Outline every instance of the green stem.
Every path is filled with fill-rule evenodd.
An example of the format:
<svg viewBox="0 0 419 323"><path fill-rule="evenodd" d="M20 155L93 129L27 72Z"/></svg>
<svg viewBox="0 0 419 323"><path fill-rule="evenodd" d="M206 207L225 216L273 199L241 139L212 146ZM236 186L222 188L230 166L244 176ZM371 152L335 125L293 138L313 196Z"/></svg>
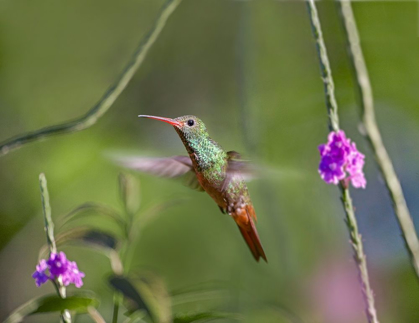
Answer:
<svg viewBox="0 0 419 323"><path fill-rule="evenodd" d="M119 307L121 299L120 294L115 292L113 298L114 305L113 308L113 312L112 323L117 323L118 321Z"/></svg>
<svg viewBox="0 0 419 323"><path fill-rule="evenodd" d="M238 9L239 16L235 50L237 59L236 71L237 94L239 113L239 120L242 132L242 136L246 150L253 153L253 155L257 155L257 147L258 149L256 127L258 123L253 121L259 116L254 111L253 106L250 100L249 94L254 85L252 84L254 77L252 77L252 68L251 64L253 51L251 32L251 18L252 10L250 2L242 2Z"/></svg>
<svg viewBox="0 0 419 323"><path fill-rule="evenodd" d="M54 226L51 215L51 209L49 199L49 193L47 187L47 183L45 175L42 172L39 176L41 195L42 205L44 217L44 228L46 232L47 242L49 247L50 253L57 253L57 250L54 235Z"/></svg>
<svg viewBox="0 0 419 323"><path fill-rule="evenodd" d="M349 234L354 257L357 267L361 285L361 289L365 305L365 312L369 323L378 323L377 315L374 303L374 295L369 280L366 258L364 253L361 235L359 234L357 222L355 215L352 201L348 187L344 182L340 182L340 188L342 196L341 198L346 216L345 221ZM307 6L314 37L315 37L326 97L326 104L329 117L329 127L331 131L339 131L338 107L334 92L334 85L329 61L318 15L316 6L314 0L307 0Z"/></svg>
<svg viewBox="0 0 419 323"><path fill-rule="evenodd" d="M66 298L66 291L64 285L63 287L59 280L52 280L52 282L57 293L62 299ZM63 310L60 316L61 322L66 323L71 323L71 315L68 310Z"/></svg>
<svg viewBox="0 0 419 323"><path fill-rule="evenodd" d="M47 127L34 131L15 136L6 140L0 144L0 156L4 155L13 150L20 148L21 146L30 142L39 140L54 135L75 132L88 128L95 124L109 109L128 84L137 70L141 65L149 50L161 32L168 19L180 2L182 0L167 0L153 26L147 35L142 40L127 65L114 84L107 90L99 101L84 115L74 120L64 123Z"/></svg>
<svg viewBox="0 0 419 323"><path fill-rule="evenodd" d="M124 268L127 272L129 272L132 262L134 256L135 248L140 237L142 228L139 226L134 226L132 222L131 226L132 229L131 229L129 233L129 237L127 241L126 248L124 254L121 256Z"/></svg>
<svg viewBox="0 0 419 323"><path fill-rule="evenodd" d="M393 206L412 265L419 279L419 241L415 229L413 221L406 203L400 182L395 171L391 160L386 150L376 121L372 89L366 65L361 46L357 27L350 1L337 1L341 15L340 15L343 25L348 46L348 52L352 66L353 74L357 84L359 103L362 114L362 119L365 131L366 137L375 156L375 158L383 177L392 201Z"/></svg>
<svg viewBox="0 0 419 323"><path fill-rule="evenodd" d="M363 248L362 237L359 232L357 223L351 198L349 193L349 189L345 188L345 186L341 184L340 186L342 195L341 199L343 204L346 216L345 222L349 232L352 248L354 252L354 259L358 268L358 274L360 279L362 292L363 293L364 301L366 305L365 312L369 322L379 323L374 303L374 295L369 280L366 258Z"/></svg>
<svg viewBox="0 0 419 323"><path fill-rule="evenodd" d="M46 233L48 246L50 251L49 256L52 253L57 253L57 250L54 235L54 226L51 215L51 209L49 201L49 194L45 175L42 172L39 176L41 195L42 205L44 217L44 226ZM61 280L59 279L53 281L53 284L56 290L58 295L62 298L66 298L66 289ZM61 321L65 323L71 323L71 316L68 310L64 310L61 315Z"/></svg>
<svg viewBox="0 0 419 323"><path fill-rule="evenodd" d="M137 197L138 191L138 187L133 178L122 173L119 176L119 184L120 196L124 204L125 216L125 220L124 231L125 235L122 246L119 251L119 258L120 256L122 271L118 274L129 273L134 250L141 228L137 225L135 225L135 214L138 212L139 204L134 201L133 196ZM113 318L112 323L117 323L119 307L122 300L122 294L115 292L114 295L114 301Z"/></svg>
<svg viewBox="0 0 419 323"><path fill-rule="evenodd" d="M336 100L334 90L334 83L333 79L330 65L323 36L318 14L314 1L308 0L307 2L307 6L310 18L312 30L316 42L316 46L319 57L319 61L324 88L328 117L329 127L330 131L339 131L339 122L337 101Z"/></svg>

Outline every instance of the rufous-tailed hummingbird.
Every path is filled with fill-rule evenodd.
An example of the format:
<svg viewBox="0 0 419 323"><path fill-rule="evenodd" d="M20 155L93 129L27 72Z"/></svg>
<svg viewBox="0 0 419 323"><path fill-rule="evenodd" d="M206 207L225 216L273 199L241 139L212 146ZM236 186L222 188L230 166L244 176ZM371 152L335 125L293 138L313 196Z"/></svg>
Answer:
<svg viewBox="0 0 419 323"><path fill-rule="evenodd" d="M154 119L165 122L173 126L180 137L187 151L190 156L176 156L165 158L136 158L128 160L122 163L127 167L165 177L177 177L188 173L192 175L189 185L201 191L206 191L215 201L223 213L228 213L235 221L243 237L257 262L261 258L268 261L262 246L255 226L256 216L244 178L245 164L238 153L234 151L225 152L219 144L211 139L203 122L197 117L190 115L179 117L174 119L145 115L139 115L139 117Z"/></svg>

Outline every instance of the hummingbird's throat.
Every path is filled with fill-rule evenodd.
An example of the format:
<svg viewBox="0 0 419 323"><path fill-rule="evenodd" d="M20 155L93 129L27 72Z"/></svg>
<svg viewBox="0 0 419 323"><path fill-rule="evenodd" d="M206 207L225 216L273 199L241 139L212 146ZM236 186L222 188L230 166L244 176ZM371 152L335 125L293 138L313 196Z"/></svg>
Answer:
<svg viewBox="0 0 419 323"><path fill-rule="evenodd" d="M194 164L198 171L206 170L211 168L217 164L223 164L226 159L226 155L222 148L214 141L209 137L208 133L201 134L189 132L183 132L182 130L175 127L175 128L185 147Z"/></svg>

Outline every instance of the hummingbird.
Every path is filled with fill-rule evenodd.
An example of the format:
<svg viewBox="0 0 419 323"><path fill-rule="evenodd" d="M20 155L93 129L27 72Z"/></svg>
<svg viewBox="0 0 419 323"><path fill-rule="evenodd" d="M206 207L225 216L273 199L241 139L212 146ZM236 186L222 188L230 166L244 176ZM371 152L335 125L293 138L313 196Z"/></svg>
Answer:
<svg viewBox="0 0 419 323"><path fill-rule="evenodd" d="M174 119L148 115L140 115L137 117L153 119L164 122L173 126L185 146L188 156L175 156L164 158L134 158L125 160L121 163L126 167L164 177L176 177L189 174L189 186L199 191L204 191L215 201L222 213L230 215L236 223L255 260L259 262L261 258L268 262L255 225L256 215L245 180L247 170L246 162L242 160L240 154L234 151L226 151L215 141L209 135L205 125L200 119L192 115L182 116Z"/></svg>

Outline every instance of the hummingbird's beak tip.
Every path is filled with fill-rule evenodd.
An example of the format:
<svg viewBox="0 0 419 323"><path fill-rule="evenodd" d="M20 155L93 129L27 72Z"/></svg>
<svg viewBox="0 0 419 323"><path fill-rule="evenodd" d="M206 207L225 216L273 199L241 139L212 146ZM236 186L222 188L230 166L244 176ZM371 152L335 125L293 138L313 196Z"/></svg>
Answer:
<svg viewBox="0 0 419 323"><path fill-rule="evenodd" d="M146 115L138 115L139 118L148 118L156 120L165 122L177 127L181 126L180 122L173 119L161 117Z"/></svg>

